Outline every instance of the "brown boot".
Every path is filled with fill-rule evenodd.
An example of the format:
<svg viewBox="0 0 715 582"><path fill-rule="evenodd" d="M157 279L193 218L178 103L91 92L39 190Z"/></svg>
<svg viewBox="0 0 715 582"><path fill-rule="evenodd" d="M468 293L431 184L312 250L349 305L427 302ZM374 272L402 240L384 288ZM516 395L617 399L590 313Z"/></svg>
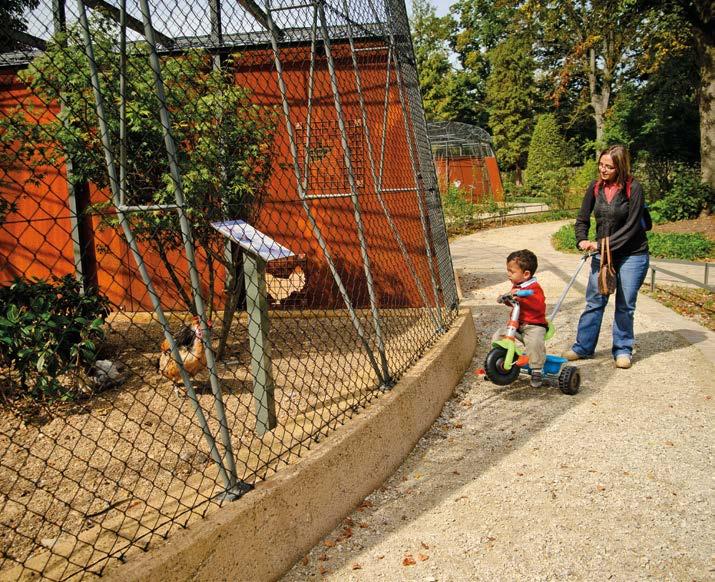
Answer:
<svg viewBox="0 0 715 582"><path fill-rule="evenodd" d="M627 369L631 367L631 360L628 356L624 355L619 355L615 360L615 364L617 368L623 369Z"/></svg>
<svg viewBox="0 0 715 582"><path fill-rule="evenodd" d="M570 349L563 352L562 357L570 361L575 361L583 358L582 357L582 356L571 349Z"/></svg>

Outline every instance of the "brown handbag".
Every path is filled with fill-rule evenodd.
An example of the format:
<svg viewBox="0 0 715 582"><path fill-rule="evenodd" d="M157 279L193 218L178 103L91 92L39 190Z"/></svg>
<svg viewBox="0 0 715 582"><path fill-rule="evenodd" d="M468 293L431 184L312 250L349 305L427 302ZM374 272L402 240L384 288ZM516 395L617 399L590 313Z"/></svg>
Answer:
<svg viewBox="0 0 715 582"><path fill-rule="evenodd" d="M613 266L609 241L609 237L602 238L599 244L601 252L599 273L598 274L598 287L600 295L609 295L616 291L616 274Z"/></svg>

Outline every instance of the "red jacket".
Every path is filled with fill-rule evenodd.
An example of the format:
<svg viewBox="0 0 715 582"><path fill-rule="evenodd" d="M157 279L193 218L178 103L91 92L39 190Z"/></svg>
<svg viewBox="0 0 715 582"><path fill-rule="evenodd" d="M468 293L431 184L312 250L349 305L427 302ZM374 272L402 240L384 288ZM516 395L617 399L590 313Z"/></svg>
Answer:
<svg viewBox="0 0 715 582"><path fill-rule="evenodd" d="M520 307L519 326L527 324L538 325L547 325L546 314L546 305L544 292L535 277L528 280L512 288L512 292L529 289L534 292L531 295L519 298Z"/></svg>

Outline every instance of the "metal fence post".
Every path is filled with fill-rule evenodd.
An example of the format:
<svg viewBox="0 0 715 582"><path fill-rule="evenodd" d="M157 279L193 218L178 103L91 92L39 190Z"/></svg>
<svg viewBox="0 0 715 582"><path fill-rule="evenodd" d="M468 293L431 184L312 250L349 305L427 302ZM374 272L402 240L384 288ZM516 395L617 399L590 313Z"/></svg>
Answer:
<svg viewBox="0 0 715 582"><path fill-rule="evenodd" d="M265 279L266 260L247 252L243 252L244 275L246 279L246 299L248 318L248 329L251 357L251 364L254 381L254 396L256 416L256 433L260 436L276 427L277 423L275 410L274 385L270 352L268 308Z"/></svg>

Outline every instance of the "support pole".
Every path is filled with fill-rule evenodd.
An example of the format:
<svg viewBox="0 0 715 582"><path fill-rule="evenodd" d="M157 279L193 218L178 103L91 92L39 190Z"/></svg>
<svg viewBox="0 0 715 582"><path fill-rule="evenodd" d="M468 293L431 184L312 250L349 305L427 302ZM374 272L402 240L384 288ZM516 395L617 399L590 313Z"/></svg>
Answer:
<svg viewBox="0 0 715 582"><path fill-rule="evenodd" d="M254 384L253 388L256 416L256 433L260 436L275 428L277 424L275 408L274 390L269 333L268 303L266 290L265 277L266 261L248 252L243 252L244 273L246 280L246 299L248 319L248 330L251 358L251 362Z"/></svg>
<svg viewBox="0 0 715 582"><path fill-rule="evenodd" d="M220 431L225 450L226 464L232 487L238 484L232 445L228 428L220 383L218 377L214 354L211 344L211 333L206 321L204 301L201 292L199 275L196 264L190 225L184 207L182 180L178 165L178 156L171 128L171 120L166 101L160 63L156 47L155 32L152 24L148 0L139 0L144 26L144 30L150 50L149 61L153 71L160 116L171 177L174 184L174 192L187 262L189 267L191 286L197 313L200 315L202 331L206 339L204 346L216 413L220 426Z"/></svg>
<svg viewBox="0 0 715 582"><path fill-rule="evenodd" d="M351 322L364 348L369 361L381 385L386 386L380 367L377 363L362 326L356 314L350 298L335 265L331 255L310 207L306 199L306 192L303 186L303 179L298 161L299 157L295 136L294 126L291 117L287 88L283 75L277 32L273 22L270 6L270 0L265 0L267 21L276 70L283 111L297 185L298 193L313 233L321 249L348 311Z"/></svg>
<svg viewBox="0 0 715 582"><path fill-rule="evenodd" d="M367 243L364 231L361 208L359 200L352 162L352 156L347 136L344 117L330 41L323 1L318 0L318 11L323 42L340 133L344 160L350 189L360 246L360 250L366 279L378 351L381 361L385 381L389 384L391 376L389 369L384 342L380 315L378 310Z"/></svg>
<svg viewBox="0 0 715 582"><path fill-rule="evenodd" d="M185 369L176 341L171 333L158 296L139 250L126 214L120 209L119 196L120 186L110 139L110 135L104 107L104 101L101 91L89 24L83 0L77 0L80 22L83 32L86 54L88 61L100 132L109 178L113 201L118 210L119 222L145 285L170 347L173 359L178 362L185 388L192 404L210 451L211 456L217 466L219 474L227 489L235 485L235 472L232 479L227 472L190 379Z"/></svg>

